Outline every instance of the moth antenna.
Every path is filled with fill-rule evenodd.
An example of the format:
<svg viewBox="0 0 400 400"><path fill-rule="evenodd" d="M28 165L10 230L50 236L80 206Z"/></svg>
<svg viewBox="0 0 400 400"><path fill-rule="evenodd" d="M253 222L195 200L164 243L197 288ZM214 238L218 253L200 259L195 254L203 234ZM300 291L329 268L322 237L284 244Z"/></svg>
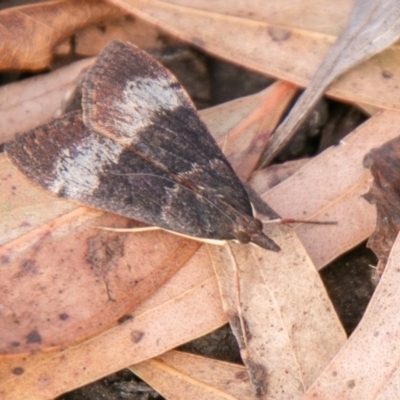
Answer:
<svg viewBox="0 0 400 400"><path fill-rule="evenodd" d="M267 220L262 220L261 218L261 222L266 225L271 224L286 224L303 223L307 224L324 225L336 225L339 223L336 221L319 221L305 220L289 218L277 218L279 219Z"/></svg>

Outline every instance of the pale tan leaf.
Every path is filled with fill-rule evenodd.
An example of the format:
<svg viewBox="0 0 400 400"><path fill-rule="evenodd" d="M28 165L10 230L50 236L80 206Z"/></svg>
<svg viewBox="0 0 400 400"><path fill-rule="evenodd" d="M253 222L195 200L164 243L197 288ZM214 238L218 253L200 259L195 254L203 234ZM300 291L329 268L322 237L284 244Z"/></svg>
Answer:
<svg viewBox="0 0 400 400"><path fill-rule="evenodd" d="M345 72L393 44L400 36L400 11L397 0L382 1L378 0L358 0L355 5L346 28L331 48L305 90L289 114L275 132L266 151L263 156L263 163L267 165L290 140L304 121L309 113L315 106L330 84Z"/></svg>
<svg viewBox="0 0 400 400"><path fill-rule="evenodd" d="M1 264L6 267L0 286L3 310L0 325L0 353L8 355L30 353L34 351L55 348L87 339L109 328L167 281L198 248L193 241L179 239L161 232L137 235L98 231L95 226L123 225L124 221L114 216L85 212L84 215L70 215L62 221L52 221L52 227L45 227L26 238L18 238L18 244L3 246L0 252Z"/></svg>
<svg viewBox="0 0 400 400"><path fill-rule="evenodd" d="M76 210L76 204L62 200L54 196L34 185L28 180L1 154L0 157L0 174L1 178L0 205L0 245L5 245L41 226L51 223L51 221Z"/></svg>
<svg viewBox="0 0 400 400"><path fill-rule="evenodd" d="M368 238L375 228L376 218L376 209L361 196L369 190L372 179L369 171L363 167L363 158L371 149L379 146L397 136L400 122L400 113L386 111L374 116L345 138L339 145L328 149L320 155L314 158L289 178L262 195L264 199L278 214L288 218L322 221L336 221L338 225L319 225L299 224L295 229L299 237L317 268L321 268L333 259Z"/></svg>
<svg viewBox="0 0 400 400"><path fill-rule="evenodd" d="M60 114L62 103L75 88L77 83L77 79L82 70L92 64L93 59L87 59L72 64L68 66L47 74L40 75L21 81L0 87L0 144L13 139L17 133L22 133L39 125L48 122Z"/></svg>
<svg viewBox="0 0 400 400"><path fill-rule="evenodd" d="M207 250L202 246L194 256L172 277L170 281L131 313L131 318L92 339L57 352L35 353L26 358L0 358L0 398L6 400L22 399L27 398L34 400L51 398L133 364L161 354L177 346L211 331L226 323L226 317L221 307L218 289Z"/></svg>
<svg viewBox="0 0 400 400"><path fill-rule="evenodd" d="M123 16L122 18L112 19L107 19L99 26L90 26L77 32L74 37L74 52L79 55L84 56L96 56L106 45L110 41L117 39L130 42L141 48L157 48L164 44L164 39L161 35L159 29L155 26L140 19L130 18Z"/></svg>
<svg viewBox="0 0 400 400"><path fill-rule="evenodd" d="M278 399L287 398L293 399L300 398L303 393L318 376L344 343L346 337L315 268L301 244L289 227L271 230L272 237L283 250L279 253L264 251L253 246L232 245L223 247L209 246L221 293L224 308L239 344L243 360L247 367L258 398Z"/></svg>
<svg viewBox="0 0 400 400"><path fill-rule="evenodd" d="M344 23L348 17L350 4L342 1L333 6L326 1L310 4L308 0L298 1L294 10L285 2L276 2L272 0L260 2L253 0L246 3L245 9L241 3L234 6L230 3L218 2L218 8L214 12L214 1L205 1L198 7L189 0L176 1L140 0L109 0L114 4L161 27L166 31L217 56L265 74L306 87L336 38L331 32L338 33L328 12L333 12L336 20ZM348 72L329 88L327 93L337 98L348 101L365 103L385 108L400 109L400 94L397 89L400 85L400 47L394 46ZM324 18L305 18L312 22L311 28L305 21L304 14L313 12L316 7L319 11L316 15ZM279 8L279 23L274 19Z"/></svg>
<svg viewBox="0 0 400 400"><path fill-rule="evenodd" d="M364 315L362 320L347 342L325 371L310 388L303 399L329 399L336 398L372 400L396 399L399 395L399 388L400 370L399 366L400 354L400 349L398 345L400 340L400 326L399 319L400 297L399 293L400 277L399 271L400 255L400 240L398 236L389 257L389 261L378 286Z"/></svg>
<svg viewBox="0 0 400 400"><path fill-rule="evenodd" d="M232 2L228 5L224 0L216 0L212 1L202 0L169 0L168 3L183 7L189 6L195 9L204 11L211 12L244 18L251 18L262 21L274 21L275 24L283 26L292 25L297 28L338 35L346 23L353 6L356 0L336 0L334 3L328 0L280 0L279 2L270 0L258 1L250 1L242 2L238 1Z"/></svg>
<svg viewBox="0 0 400 400"><path fill-rule="evenodd" d="M148 383L156 390L166 398L175 399L186 399L188 398L201 400L206 399L227 399L231 400L236 399L250 399L254 398L248 375L246 370L243 366L176 351L170 351L156 358L129 367L133 372Z"/></svg>
<svg viewBox="0 0 400 400"><path fill-rule="evenodd" d="M264 193L273 187L277 185L287 179L305 165L309 160L308 158L301 159L288 161L282 164L274 164L263 169L257 170L252 173L249 181L248 182L257 193Z"/></svg>
<svg viewBox="0 0 400 400"><path fill-rule="evenodd" d="M209 121L209 128L241 180L246 181L257 166L264 150L268 145L270 137L296 93L295 86L279 81L264 90L254 95L242 98L202 111L202 118Z"/></svg>
<svg viewBox="0 0 400 400"><path fill-rule="evenodd" d="M357 107L361 110L367 115L371 116L376 114L382 110L378 107L371 105L361 103L357 103Z"/></svg>

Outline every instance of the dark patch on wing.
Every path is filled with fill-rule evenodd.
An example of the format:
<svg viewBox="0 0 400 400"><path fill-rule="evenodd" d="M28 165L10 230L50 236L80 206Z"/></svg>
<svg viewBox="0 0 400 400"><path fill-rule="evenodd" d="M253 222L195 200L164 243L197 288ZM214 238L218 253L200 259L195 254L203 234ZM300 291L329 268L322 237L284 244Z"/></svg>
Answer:
<svg viewBox="0 0 400 400"><path fill-rule="evenodd" d="M135 114L130 115L125 112L121 116L121 93L127 88L127 82L139 85L142 80L147 79L156 85L160 82L160 90L149 94L146 90L146 96L153 95L146 101L158 105L149 119L139 130L131 129L131 145L134 151L145 159L152 160L159 167L174 174L188 174L196 164L200 173L192 176L198 186L205 186L210 190L221 190L225 201L240 212L252 215L247 195L242 185L216 143L199 117L193 104L180 84L172 74L146 53L139 51L127 51L128 44L115 42L114 46L110 46L104 51L88 74L83 90L84 106L84 118L86 125L110 137L120 139L121 131L119 124L121 119L128 121L131 126L135 126ZM169 93L176 98L177 106L171 109L169 102L157 97L161 93ZM212 162L218 162L218 168L211 166ZM161 86L167 82L169 86ZM141 139L135 140L135 135ZM139 106L136 102L135 107Z"/></svg>

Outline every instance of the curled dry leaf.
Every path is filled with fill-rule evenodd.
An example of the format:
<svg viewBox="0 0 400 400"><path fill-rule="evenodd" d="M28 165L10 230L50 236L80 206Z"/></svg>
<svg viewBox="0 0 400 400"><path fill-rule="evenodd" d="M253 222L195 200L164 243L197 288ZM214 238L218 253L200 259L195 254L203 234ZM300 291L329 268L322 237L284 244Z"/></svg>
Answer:
<svg viewBox="0 0 400 400"><path fill-rule="evenodd" d="M181 39L189 42L216 56L303 87L307 85L331 46L335 41L338 29L348 18L351 2L346 1L335 2L335 7L327 0L314 3L304 0L295 3L268 1L247 1L245 10L240 2L235 4L219 2L217 7L213 1L194 2L186 0L175 2L162 2L155 0L109 0L114 4L135 15L153 23ZM353 69L344 75L330 87L327 93L337 98L353 102L359 102L397 110L400 108L400 94L397 88L400 84L399 46L394 46Z"/></svg>
<svg viewBox="0 0 400 400"><path fill-rule="evenodd" d="M0 48L0 70L39 70L49 67L52 58L54 46L65 38L72 35L75 31L91 24L98 23L106 19L121 16L121 11L105 3L91 0L81 0L64 1L60 0L6 9L0 12L0 29L2 40Z"/></svg>
<svg viewBox="0 0 400 400"><path fill-rule="evenodd" d="M101 231L98 226L126 226L131 224L129 220L112 215L88 210L57 199L40 190L40 197L28 197L30 183L3 158L0 181L1 193L9 193L3 206L9 209L5 212L6 222L2 227L2 246L0 250L0 264L4 267L0 287L2 309L0 321L0 354L18 354L56 347L79 341L105 330L150 295L176 272L193 254L200 247L198 243L161 232L135 235ZM66 203L65 207L50 207L56 203Z"/></svg>
<svg viewBox="0 0 400 400"><path fill-rule="evenodd" d="M375 253L379 259L379 264L377 270L377 277L379 277L384 269L391 249L400 229L400 138L397 137L384 145L368 154L365 161L367 165L371 165L371 171L374 178L374 182L369 192L364 197L369 201L375 204L377 208L377 226L374 232L368 240L368 245Z"/></svg>
<svg viewBox="0 0 400 400"><path fill-rule="evenodd" d="M49 121L59 115L64 101L68 95L76 86L80 72L92 64L93 59L87 59L76 62L47 74L40 75L0 87L0 144L9 141L18 133L25 132ZM104 29L92 26L80 31L75 35L74 44L74 50L77 55L93 56L97 54L108 41L117 38L130 41L143 48L152 47L159 43L160 37L157 28L137 19L125 18L110 21L108 16L104 14ZM96 11L91 15L89 7L84 13L82 7L86 6L84 2L61 2L50 3L61 11L64 7L66 12L73 6L75 11L72 18L82 18L86 20L96 16ZM23 8L24 12L20 18L24 15L28 18L31 9L43 17L53 9L43 4ZM93 2L89 2L92 8L101 7ZM18 13L13 8L6 13ZM41 40L40 36L31 38L31 40ZM23 56L15 53L15 58ZM57 25L57 30L63 27ZM97 20L89 21L94 24Z"/></svg>
<svg viewBox="0 0 400 400"><path fill-rule="evenodd" d="M400 261L400 239L398 236L389 255L388 263L377 288L375 291L361 322L338 354L322 374L309 389L303 398L304 400L321 399L326 400L336 398L353 400L375 400L394 399L398 398L400 348L398 344L400 340L400 323L399 319L400 297L399 293L400 279L399 267Z"/></svg>
<svg viewBox="0 0 400 400"><path fill-rule="evenodd" d="M245 367L235 364L224 362L177 351L170 351L154 359L137 364L130 367L133 372L148 383L162 395L167 398L190 398L194 400L213 399L227 399L231 400L236 399L247 399L252 400L254 396Z"/></svg>
<svg viewBox="0 0 400 400"><path fill-rule="evenodd" d="M240 347L243 361L247 367L257 398L279 399L286 398L295 399L300 398L303 393L318 376L344 343L346 337L315 268L301 244L288 227L282 227L270 233L282 249L279 253L260 251L252 246L240 246L233 244L223 247L209 246L221 293L224 308Z"/></svg>
<svg viewBox="0 0 400 400"><path fill-rule="evenodd" d="M331 83L345 72L393 44L400 37L400 11L397 0L382 1L378 0L358 0L355 5L348 24L343 32L331 48L305 90L289 114L273 135L269 146L263 156L263 165L268 164L290 140Z"/></svg>

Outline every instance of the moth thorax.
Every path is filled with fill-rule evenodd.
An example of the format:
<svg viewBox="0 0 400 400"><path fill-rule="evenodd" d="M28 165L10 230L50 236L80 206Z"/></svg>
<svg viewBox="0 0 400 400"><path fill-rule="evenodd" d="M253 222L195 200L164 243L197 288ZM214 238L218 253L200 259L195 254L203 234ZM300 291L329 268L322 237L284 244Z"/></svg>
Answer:
<svg viewBox="0 0 400 400"><path fill-rule="evenodd" d="M234 231L236 239L241 243L249 243L254 235L258 235L262 232L263 226L261 221L255 218L248 216L241 216L237 220Z"/></svg>

